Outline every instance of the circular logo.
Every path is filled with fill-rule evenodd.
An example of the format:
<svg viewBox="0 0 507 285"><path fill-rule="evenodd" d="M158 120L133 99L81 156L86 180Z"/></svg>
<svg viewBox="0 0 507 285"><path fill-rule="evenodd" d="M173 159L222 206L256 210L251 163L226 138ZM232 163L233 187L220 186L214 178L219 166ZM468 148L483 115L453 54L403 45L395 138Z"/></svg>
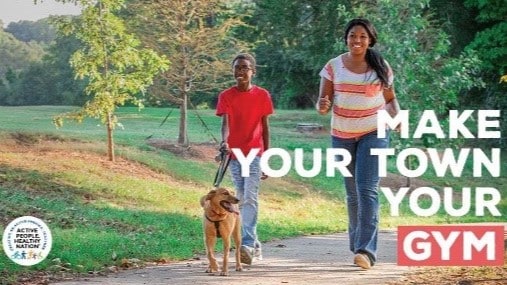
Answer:
<svg viewBox="0 0 507 285"><path fill-rule="evenodd" d="M35 217L29 216L24 216L15 219L5 228L2 241L4 251L9 258L16 263L23 266L31 266L37 264L45 259L51 250L52 242L52 238L51 233L47 225L41 220Z"/></svg>

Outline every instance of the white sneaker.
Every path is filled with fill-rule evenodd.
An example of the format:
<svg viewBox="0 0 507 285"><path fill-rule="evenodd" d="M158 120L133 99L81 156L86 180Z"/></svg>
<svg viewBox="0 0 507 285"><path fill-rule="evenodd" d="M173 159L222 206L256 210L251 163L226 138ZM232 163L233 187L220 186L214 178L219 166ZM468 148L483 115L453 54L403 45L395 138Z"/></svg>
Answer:
<svg viewBox="0 0 507 285"><path fill-rule="evenodd" d="M259 261L263 260L262 251L263 250L259 247L260 248L256 248L254 249L254 253L253 255L255 260L259 260Z"/></svg>
<svg viewBox="0 0 507 285"><path fill-rule="evenodd" d="M243 245L242 245L240 249L240 259L241 263L248 264L246 265L251 265L252 263L254 251L254 249L250 247Z"/></svg>

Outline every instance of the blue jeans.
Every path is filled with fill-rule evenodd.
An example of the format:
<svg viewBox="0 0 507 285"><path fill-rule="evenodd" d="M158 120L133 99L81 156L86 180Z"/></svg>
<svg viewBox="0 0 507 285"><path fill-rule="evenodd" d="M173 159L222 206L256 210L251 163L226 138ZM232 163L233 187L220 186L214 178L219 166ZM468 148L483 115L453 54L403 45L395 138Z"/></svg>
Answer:
<svg viewBox="0 0 507 285"><path fill-rule="evenodd" d="M354 253L367 253L373 264L377 259L377 245L378 233L379 211L378 187L380 180L378 169L378 156L370 154L370 150L374 148L386 148L389 143L389 134L387 130L385 138L378 138L376 131L365 135L357 139L343 139L332 136L332 148L342 148L348 150L352 157L352 161L347 167L353 177L344 177L349 224L348 229L350 250ZM342 159L341 156L336 156L338 161Z"/></svg>
<svg viewBox="0 0 507 285"><path fill-rule="evenodd" d="M260 248L261 246L257 236L258 203L258 197L261 173L260 164L260 158L258 155L252 162L250 166L250 173L249 177L241 177L241 165L238 160L232 159L230 163L230 169L237 196L240 201L239 205L242 222L242 244L254 248Z"/></svg>

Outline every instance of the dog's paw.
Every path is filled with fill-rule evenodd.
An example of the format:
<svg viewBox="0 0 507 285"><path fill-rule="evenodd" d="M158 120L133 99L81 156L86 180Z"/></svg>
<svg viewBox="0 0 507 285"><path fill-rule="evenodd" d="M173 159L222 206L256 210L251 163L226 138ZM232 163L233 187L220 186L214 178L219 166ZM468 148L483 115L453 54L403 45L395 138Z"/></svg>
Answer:
<svg viewBox="0 0 507 285"><path fill-rule="evenodd" d="M238 266L237 268L236 266L236 271L241 271L244 269L240 266Z"/></svg>
<svg viewBox="0 0 507 285"><path fill-rule="evenodd" d="M220 271L220 276L227 276L230 274L228 272L222 271L221 273Z"/></svg>

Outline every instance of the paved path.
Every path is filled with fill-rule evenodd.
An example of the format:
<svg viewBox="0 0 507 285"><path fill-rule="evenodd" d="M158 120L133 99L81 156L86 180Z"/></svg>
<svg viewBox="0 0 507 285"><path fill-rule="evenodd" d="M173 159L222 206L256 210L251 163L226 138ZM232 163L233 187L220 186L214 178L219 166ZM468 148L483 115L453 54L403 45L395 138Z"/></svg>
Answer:
<svg viewBox="0 0 507 285"><path fill-rule="evenodd" d="M363 270L352 264L353 256L348 250L348 239L346 233L320 236L307 236L271 242L263 245L264 260L254 262L253 266L245 266L242 272L234 272L234 262L230 263L230 275L226 277L204 274L207 264L207 260L204 256L199 260L194 260L147 268L123 271L105 277L87 278L71 281L55 283L61 285L93 284L114 285L139 285L143 284L158 285L166 284L189 285L225 285L229 284L248 285L302 284L328 285L371 284L380 285L398 278L410 268L396 266L396 232L381 232L379 236L379 263L370 270ZM218 254L220 264L222 259Z"/></svg>

